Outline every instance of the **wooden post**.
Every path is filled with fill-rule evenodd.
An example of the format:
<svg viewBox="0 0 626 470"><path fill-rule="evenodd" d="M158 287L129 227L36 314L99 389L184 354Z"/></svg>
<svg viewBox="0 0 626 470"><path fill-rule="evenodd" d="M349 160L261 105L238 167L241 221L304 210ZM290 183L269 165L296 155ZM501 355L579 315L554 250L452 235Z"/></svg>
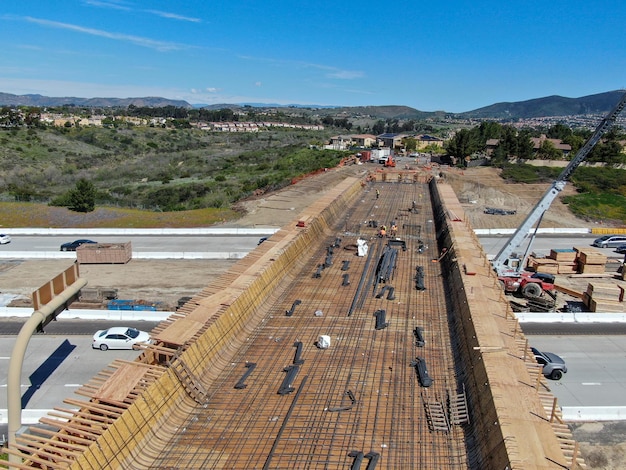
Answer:
<svg viewBox="0 0 626 470"><path fill-rule="evenodd" d="M553 422L556 414L557 403L557 399L558 398L554 397L552 407L550 419L551 424Z"/></svg>

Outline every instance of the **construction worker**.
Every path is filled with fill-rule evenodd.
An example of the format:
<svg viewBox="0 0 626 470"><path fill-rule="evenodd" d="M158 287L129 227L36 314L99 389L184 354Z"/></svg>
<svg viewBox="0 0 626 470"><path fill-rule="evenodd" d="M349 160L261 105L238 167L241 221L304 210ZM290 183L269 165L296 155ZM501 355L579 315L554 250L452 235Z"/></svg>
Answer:
<svg viewBox="0 0 626 470"><path fill-rule="evenodd" d="M394 238L397 236L397 232L398 228L396 222L395 224L395 220L394 222L391 226L390 236L393 238Z"/></svg>
<svg viewBox="0 0 626 470"><path fill-rule="evenodd" d="M380 193L379 189L376 189L376 199L378 199L380 195Z"/></svg>
<svg viewBox="0 0 626 470"><path fill-rule="evenodd" d="M379 237L382 238L386 237L387 229L385 225L382 225L379 232Z"/></svg>

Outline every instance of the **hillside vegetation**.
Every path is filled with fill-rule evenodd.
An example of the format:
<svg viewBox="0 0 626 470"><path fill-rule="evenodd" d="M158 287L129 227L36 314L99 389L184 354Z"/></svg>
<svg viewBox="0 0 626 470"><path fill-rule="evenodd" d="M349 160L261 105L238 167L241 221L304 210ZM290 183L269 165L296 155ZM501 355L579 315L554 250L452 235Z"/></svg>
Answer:
<svg viewBox="0 0 626 470"><path fill-rule="evenodd" d="M563 197L563 203L568 204L571 212L578 217L586 220L595 221L599 220L626 225L626 170L610 167L591 167L581 166L576 169L570 178L571 183L575 186L578 194ZM562 170L561 168L546 167L518 164L516 165L506 165L501 173L501 177L513 183L546 183L546 189L558 176Z"/></svg>
<svg viewBox="0 0 626 470"><path fill-rule="evenodd" d="M103 206L143 209L154 211L179 211L211 208L228 209L232 203L249 196L280 188L290 183L292 179L323 168L336 166L344 156L346 152L319 150L312 146L327 138L326 134L293 130L257 133L211 133L197 129L127 128L89 128L20 129L0 133L0 163L3 169L0 179L0 201L11 201L53 203L60 198L81 179L91 181L97 190L96 205Z"/></svg>
<svg viewBox="0 0 626 470"><path fill-rule="evenodd" d="M199 226L232 219L237 215L233 209L238 201L285 187L295 179L322 169L336 166L349 152L317 149L338 129L319 131L295 129L279 129L254 133L209 132L189 127L189 123L174 128L121 126L105 128L93 127L18 127L0 132L0 225L17 227L35 224L39 226L116 227ZM611 220L626 224L626 171L614 168L594 168L581 167L570 178L581 194L565 198L573 213L582 218ZM496 149L492 163L503 164L503 177L512 181L530 183L553 181L560 171L553 168L506 164L509 152L515 150L519 157L521 146L513 139L507 139L506 126L484 123L469 131L460 131L448 146L448 151L458 150L459 155L470 155L471 145L482 149L487 138L500 137L504 143L512 143L508 150ZM80 181L87 181L94 187L96 211L80 214L65 209L68 194ZM606 142L597 145L588 160L619 162L621 147ZM571 143L582 142L582 136Z"/></svg>

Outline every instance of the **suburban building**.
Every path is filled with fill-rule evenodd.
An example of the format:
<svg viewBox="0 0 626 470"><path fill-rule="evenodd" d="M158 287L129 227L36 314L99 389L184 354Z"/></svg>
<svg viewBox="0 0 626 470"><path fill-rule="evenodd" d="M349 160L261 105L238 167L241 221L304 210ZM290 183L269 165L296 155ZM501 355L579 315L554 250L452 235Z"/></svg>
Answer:
<svg viewBox="0 0 626 470"><path fill-rule="evenodd" d="M421 150L429 146L434 145L443 148L444 140L440 138L424 134L425 135L420 135L416 137L417 143L417 150Z"/></svg>
<svg viewBox="0 0 626 470"><path fill-rule="evenodd" d="M407 137L410 137L406 134L390 133L385 133L377 136L378 141L381 142L381 147L388 147L393 149L397 147L402 147L402 140Z"/></svg>

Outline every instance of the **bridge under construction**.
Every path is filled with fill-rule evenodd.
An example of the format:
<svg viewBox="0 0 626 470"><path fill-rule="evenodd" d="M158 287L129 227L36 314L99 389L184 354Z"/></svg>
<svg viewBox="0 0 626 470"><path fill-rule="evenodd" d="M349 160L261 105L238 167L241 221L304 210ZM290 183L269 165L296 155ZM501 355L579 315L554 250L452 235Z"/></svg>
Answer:
<svg viewBox="0 0 626 470"><path fill-rule="evenodd" d="M323 194L316 202L209 285L150 333L154 340L134 362L115 360L40 422L19 434L9 446L10 462L0 462L7 468L138 469L402 469L573 469L586 467L546 382L493 271L451 187L426 172L389 169L360 178L350 177Z"/></svg>

